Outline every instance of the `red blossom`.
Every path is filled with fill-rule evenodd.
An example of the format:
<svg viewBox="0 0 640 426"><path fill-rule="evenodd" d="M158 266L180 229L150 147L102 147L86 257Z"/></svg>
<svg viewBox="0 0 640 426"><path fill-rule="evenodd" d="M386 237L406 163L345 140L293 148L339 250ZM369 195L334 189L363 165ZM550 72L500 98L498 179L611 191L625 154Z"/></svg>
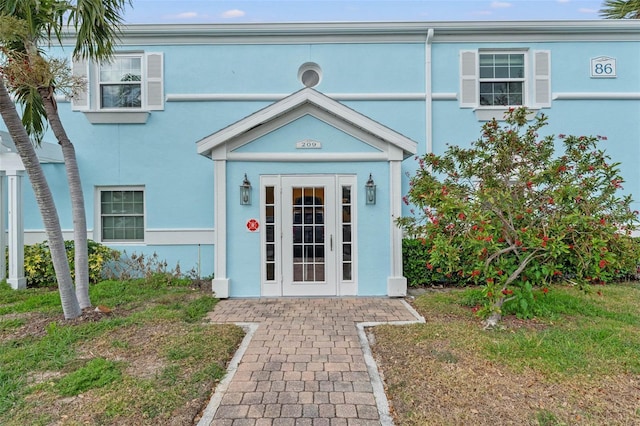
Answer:
<svg viewBox="0 0 640 426"><path fill-rule="evenodd" d="M607 261L603 259L599 261L598 265L600 269L602 269L607 265Z"/></svg>
<svg viewBox="0 0 640 426"><path fill-rule="evenodd" d="M547 294L549 290L549 289L545 287L545 288L542 289L542 292L545 294Z"/></svg>
<svg viewBox="0 0 640 426"><path fill-rule="evenodd" d="M504 289L503 291L502 289L502 294L507 295L511 295L513 294L513 290L508 289Z"/></svg>
<svg viewBox="0 0 640 426"><path fill-rule="evenodd" d="M460 212L458 215L458 219L461 220L465 220L466 217L464 213Z"/></svg>
<svg viewBox="0 0 640 426"><path fill-rule="evenodd" d="M431 263L427 263L426 265L427 269L432 270L434 268L432 264Z"/></svg>

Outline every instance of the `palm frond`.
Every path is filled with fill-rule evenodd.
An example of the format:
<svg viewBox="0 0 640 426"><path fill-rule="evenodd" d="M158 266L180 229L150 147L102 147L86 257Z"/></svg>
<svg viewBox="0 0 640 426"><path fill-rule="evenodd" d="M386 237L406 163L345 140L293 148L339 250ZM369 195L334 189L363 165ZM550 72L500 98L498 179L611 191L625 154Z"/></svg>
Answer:
<svg viewBox="0 0 640 426"><path fill-rule="evenodd" d="M74 27L77 33L74 54L74 58L91 58L100 60L109 59L113 54L115 46L120 34L120 27L123 23L122 16L127 5L131 5L131 0L77 0L76 5L69 10L68 23Z"/></svg>
<svg viewBox="0 0 640 426"><path fill-rule="evenodd" d="M600 10L600 14L603 18L610 19L640 19L640 0L605 0L602 9Z"/></svg>
<svg viewBox="0 0 640 426"><path fill-rule="evenodd" d="M22 122L25 129L32 140L36 145L40 145L48 126L47 116L44 107L42 99L38 93L36 88L26 87L22 87L14 91L14 95L18 104L22 105Z"/></svg>

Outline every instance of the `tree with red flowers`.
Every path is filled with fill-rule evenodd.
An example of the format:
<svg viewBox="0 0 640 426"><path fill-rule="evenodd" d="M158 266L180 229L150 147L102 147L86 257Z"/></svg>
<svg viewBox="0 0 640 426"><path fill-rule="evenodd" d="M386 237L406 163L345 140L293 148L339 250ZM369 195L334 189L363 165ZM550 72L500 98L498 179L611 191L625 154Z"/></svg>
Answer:
<svg viewBox="0 0 640 426"><path fill-rule="evenodd" d="M449 146L443 155L428 154L419 159L419 168L410 181L410 189L404 201L411 206L412 215L398 221L409 236L421 239L431 247L424 267L438 272L452 281L481 284L484 290L485 306L479 310L488 329L500 321L505 304L509 303L521 317L531 317L535 311L534 289L543 289L545 295L551 283L562 279L580 285L611 282L622 271L635 271L639 251L630 236L638 224L637 213L630 210L631 196L620 194L623 182L618 163L613 163L599 145L606 137L558 135L564 148L560 155L556 153L556 140L554 136L541 137L538 133L548 120L543 114L529 121L532 112L525 108L509 109L503 125L494 119L483 126L481 137L468 148Z"/></svg>

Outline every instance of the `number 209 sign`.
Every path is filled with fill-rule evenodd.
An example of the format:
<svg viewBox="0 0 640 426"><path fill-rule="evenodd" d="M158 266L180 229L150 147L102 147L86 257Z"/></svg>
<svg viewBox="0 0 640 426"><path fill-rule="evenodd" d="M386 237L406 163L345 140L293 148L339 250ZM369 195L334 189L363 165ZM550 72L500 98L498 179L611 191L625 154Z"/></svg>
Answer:
<svg viewBox="0 0 640 426"><path fill-rule="evenodd" d="M600 56L602 57L592 58L591 61L591 78L616 78L616 59L610 57Z"/></svg>

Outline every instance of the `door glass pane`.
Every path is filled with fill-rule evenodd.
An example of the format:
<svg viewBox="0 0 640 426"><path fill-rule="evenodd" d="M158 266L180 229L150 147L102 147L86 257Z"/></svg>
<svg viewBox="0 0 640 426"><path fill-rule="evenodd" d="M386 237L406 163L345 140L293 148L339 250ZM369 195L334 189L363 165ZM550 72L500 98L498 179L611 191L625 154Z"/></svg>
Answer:
<svg viewBox="0 0 640 426"><path fill-rule="evenodd" d="M351 194L351 186L342 186L342 192L341 207L342 213L341 217L342 235L342 249L341 253L342 257L341 261L342 263L342 280L352 280L352 258L351 254L352 244L351 245L352 237L351 212L352 205Z"/></svg>
<svg viewBox="0 0 640 426"><path fill-rule="evenodd" d="M273 281L276 279L275 274L275 269L276 259L275 252L276 248L275 241L275 207L274 186L269 186L265 188L265 202L264 206L265 212L266 229L265 242L266 259L265 263L265 281Z"/></svg>
<svg viewBox="0 0 640 426"><path fill-rule="evenodd" d="M293 235L293 245L292 249L293 255L293 282L321 282L325 280L325 256L324 237L325 233L324 224L325 193L323 187L293 187L292 191Z"/></svg>

